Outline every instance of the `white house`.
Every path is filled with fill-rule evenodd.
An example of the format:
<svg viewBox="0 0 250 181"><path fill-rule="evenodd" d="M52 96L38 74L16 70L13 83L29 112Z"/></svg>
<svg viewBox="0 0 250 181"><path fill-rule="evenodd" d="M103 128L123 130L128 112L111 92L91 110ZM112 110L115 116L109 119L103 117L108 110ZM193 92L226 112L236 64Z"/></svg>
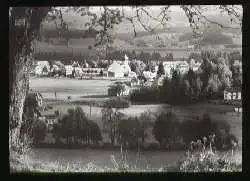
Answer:
<svg viewBox="0 0 250 181"><path fill-rule="evenodd" d="M238 88L230 88L232 89L228 89L224 90L224 100L241 100L241 90Z"/></svg>
<svg viewBox="0 0 250 181"><path fill-rule="evenodd" d="M234 67L237 68L238 68L239 72L242 73L242 62L238 60L235 60L233 64Z"/></svg>
<svg viewBox="0 0 250 181"><path fill-rule="evenodd" d="M35 74L38 75L48 75L50 69L50 65L48 61L37 61L37 63L35 67Z"/></svg>
<svg viewBox="0 0 250 181"><path fill-rule="evenodd" d="M74 61L72 65L65 65L66 72L66 76L68 76L72 75L72 72L75 71L75 76L77 77L82 76L83 72L81 67L80 67L79 63Z"/></svg>
<svg viewBox="0 0 250 181"><path fill-rule="evenodd" d="M73 68L72 65L65 65L66 72L66 76L68 76L72 75Z"/></svg>
<svg viewBox="0 0 250 181"><path fill-rule="evenodd" d="M182 74L188 71L189 69L189 64L185 61L164 61L163 64L165 72L165 76L168 76L166 77L171 78L172 76L172 70L174 70L178 69L180 72ZM158 70L158 66L157 65L156 71Z"/></svg>
<svg viewBox="0 0 250 181"><path fill-rule="evenodd" d="M106 72L104 68L82 68L83 75L90 76L96 76L100 75L100 74L102 70L103 74L104 76Z"/></svg>
<svg viewBox="0 0 250 181"><path fill-rule="evenodd" d="M119 64L115 61L109 66L108 71L108 77L124 77L124 68Z"/></svg>

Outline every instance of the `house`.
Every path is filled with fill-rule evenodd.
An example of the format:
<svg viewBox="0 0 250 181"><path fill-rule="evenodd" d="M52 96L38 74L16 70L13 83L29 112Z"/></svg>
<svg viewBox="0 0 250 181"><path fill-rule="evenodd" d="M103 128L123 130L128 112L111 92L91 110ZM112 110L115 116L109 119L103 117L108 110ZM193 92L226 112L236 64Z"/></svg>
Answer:
<svg viewBox="0 0 250 181"><path fill-rule="evenodd" d="M71 74L74 73L73 77L74 75L74 77L78 77L82 76L83 72L82 73L82 69L79 64L79 63L74 61L72 65L65 65L66 73L66 77L73 75Z"/></svg>
<svg viewBox="0 0 250 181"><path fill-rule="evenodd" d="M238 60L235 60L233 64L234 70L238 73L242 73L242 62Z"/></svg>
<svg viewBox="0 0 250 181"><path fill-rule="evenodd" d="M179 70L181 74L182 74L186 73L189 69L189 63L188 65L187 61L164 61L163 64L165 72L165 76L169 78L173 77L172 76L172 70ZM158 66L155 66L156 71L157 73L158 67Z"/></svg>
<svg viewBox="0 0 250 181"><path fill-rule="evenodd" d="M108 73L108 77L124 77L124 68L119 64L115 61L109 66L109 67L107 71Z"/></svg>
<svg viewBox="0 0 250 181"><path fill-rule="evenodd" d="M241 92L240 88L230 88L232 89L228 89L224 90L224 100L241 100Z"/></svg>
<svg viewBox="0 0 250 181"><path fill-rule="evenodd" d="M130 92L130 87L123 83L115 83L113 86L112 84L108 90L108 96L128 96ZM119 85L123 86L123 88L120 93L117 87Z"/></svg>
<svg viewBox="0 0 250 181"><path fill-rule="evenodd" d="M82 68L83 75L86 76L99 76L102 70L104 76L105 73L105 69L103 68Z"/></svg>
<svg viewBox="0 0 250 181"><path fill-rule="evenodd" d="M37 61L35 68L35 74L39 76L44 75L48 75L50 69L50 65L48 61Z"/></svg>
<svg viewBox="0 0 250 181"><path fill-rule="evenodd" d="M73 75L72 74L73 69L72 65L65 65L66 73L66 77Z"/></svg>

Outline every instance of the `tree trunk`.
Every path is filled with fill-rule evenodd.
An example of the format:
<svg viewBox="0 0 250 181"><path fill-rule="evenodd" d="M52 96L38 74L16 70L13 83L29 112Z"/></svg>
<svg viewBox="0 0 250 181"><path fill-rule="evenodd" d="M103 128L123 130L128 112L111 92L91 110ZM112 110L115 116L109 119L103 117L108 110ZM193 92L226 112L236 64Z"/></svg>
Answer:
<svg viewBox="0 0 250 181"><path fill-rule="evenodd" d="M10 145L17 146L19 145L20 128L21 128L22 121L23 107L25 98L27 93L29 80L28 77L27 66L25 65L18 67L18 63L19 64L23 62L25 58L18 58L21 56L19 56L15 58L15 63L11 66L12 68L12 72L11 70L13 80L10 82L12 89L10 92L9 113L9 127Z"/></svg>
<svg viewBox="0 0 250 181"><path fill-rule="evenodd" d="M11 11L9 21L9 149L19 148L20 142L20 130L22 122L22 118L24 102L29 86L29 80L28 76L29 72L32 62L32 41L34 40L36 33L39 29L43 18L47 15L49 8L32 8L18 7L14 7ZM16 24L20 19L25 23Z"/></svg>

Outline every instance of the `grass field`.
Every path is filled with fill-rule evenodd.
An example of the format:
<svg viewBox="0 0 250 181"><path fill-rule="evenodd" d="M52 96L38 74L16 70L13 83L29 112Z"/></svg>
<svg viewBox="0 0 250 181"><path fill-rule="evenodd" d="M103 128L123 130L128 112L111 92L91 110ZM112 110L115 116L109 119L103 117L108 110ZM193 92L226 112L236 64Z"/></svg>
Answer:
<svg viewBox="0 0 250 181"><path fill-rule="evenodd" d="M198 116L202 116L205 112L210 113L213 120L218 121L224 121L228 122L231 126L232 131L238 138L241 144L242 136L242 114L238 114L234 112L234 107L230 105L218 105L204 103L198 104L185 106L181 106L159 105L161 104L153 105L132 105L128 108L119 110L127 116L139 116L143 112L149 110L155 113L159 113L163 110L170 110L174 112L178 117L180 121L189 119ZM39 78L31 78L30 88L38 91L42 94L45 99L55 99L54 94L56 90L57 94L57 99L67 99L67 96L71 96L73 100L91 100L92 98L84 98L81 96L102 95L107 95L107 91L108 87L112 82L111 80L87 80L65 79ZM87 105L80 105L88 117L102 127L101 116L101 107L91 107L91 117L90 114L90 107ZM48 111L48 113L54 113L55 110L59 110L61 112L65 114L69 108L73 108L77 106L76 104L60 103L53 102L55 103L48 103L52 105L53 109ZM103 100L108 98L93 98Z"/></svg>
<svg viewBox="0 0 250 181"><path fill-rule="evenodd" d="M68 96L72 96L70 97L75 100L76 99L80 98L81 96L98 95L107 95L108 85L112 84L111 80L86 80L70 79L62 78L64 79L43 78L31 78L30 81L30 88L33 90L39 91L41 93L44 98L48 99L55 98L55 91L57 95L57 99L67 99Z"/></svg>

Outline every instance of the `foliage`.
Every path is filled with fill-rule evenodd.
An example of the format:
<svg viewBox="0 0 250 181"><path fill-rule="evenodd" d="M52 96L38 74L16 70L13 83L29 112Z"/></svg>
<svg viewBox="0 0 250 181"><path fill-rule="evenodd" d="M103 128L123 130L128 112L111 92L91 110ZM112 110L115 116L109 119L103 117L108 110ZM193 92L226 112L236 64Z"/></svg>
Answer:
<svg viewBox="0 0 250 181"><path fill-rule="evenodd" d="M32 135L34 143L37 144L44 140L47 130L47 128L46 124L42 121L38 120L39 121L36 121L34 126L33 128Z"/></svg>
<svg viewBox="0 0 250 181"><path fill-rule="evenodd" d="M158 88L156 87L143 87L137 90L134 90L130 95L130 100L133 102L158 102L163 101L160 98L160 92Z"/></svg>
<svg viewBox="0 0 250 181"><path fill-rule="evenodd" d="M103 106L102 113L102 119L104 127L104 129L108 132L110 139L112 145L114 146L117 139L117 131L118 123L120 120L124 115L118 111L120 108L124 108L124 103L126 102L127 104L127 101L125 101L121 99L110 99L106 101L105 101ZM114 109L115 107L115 111Z"/></svg>
<svg viewBox="0 0 250 181"><path fill-rule="evenodd" d="M162 62L161 62L158 67L157 74L159 77L166 74L165 73L164 67Z"/></svg>
<svg viewBox="0 0 250 181"><path fill-rule="evenodd" d="M176 140L178 133L178 123L179 125L177 118L175 114L171 112L166 112L168 113L163 113L159 115L154 123L152 132L155 138L159 143L161 147L163 147L167 146L170 148L175 140Z"/></svg>
<svg viewBox="0 0 250 181"><path fill-rule="evenodd" d="M125 146L125 148L137 148L139 143L139 131L140 123L137 117L133 118L131 117L127 119L123 119L118 122L118 126L119 140L121 143L121 144Z"/></svg>
<svg viewBox="0 0 250 181"><path fill-rule="evenodd" d="M201 119L197 118L192 120L188 120L181 123L180 122L179 131L180 135L183 139L186 145L190 143L192 140L196 140L201 139L204 137L208 137L212 132L216 135L216 139L214 141L215 145L217 149L231 149L233 145L232 146L232 141L234 142L238 142L234 135L233 136L231 132L230 134L230 127L228 123L226 122L213 122L209 114L204 114L203 118Z"/></svg>
<svg viewBox="0 0 250 181"><path fill-rule="evenodd" d="M111 98L105 101L103 105L104 108L114 108L118 109L123 108L128 108L129 106L129 102L126 100L119 97L117 98Z"/></svg>
<svg viewBox="0 0 250 181"><path fill-rule="evenodd" d="M151 122L155 119L154 118L151 112L150 111L146 111L142 113L141 114L139 118L138 117L140 125L139 130L139 136L141 140L141 147L143 150L144 146L144 143L146 139L148 136L148 131L150 127L151 127L153 123Z"/></svg>
<svg viewBox="0 0 250 181"><path fill-rule="evenodd" d="M135 63L134 62L130 62L129 64L131 71L136 72L137 72L137 67Z"/></svg>
<svg viewBox="0 0 250 181"><path fill-rule="evenodd" d="M82 144L83 141L85 144L89 144L91 140L95 143L98 143L98 141L101 141L101 137L100 130L97 124L90 120L88 120L86 116L81 107L77 107L74 109L68 109L68 114L64 115L59 121L58 123L54 125L53 130L53 136L55 137L56 141L56 142L60 142L60 138L64 138L66 139L68 144Z"/></svg>
<svg viewBox="0 0 250 181"><path fill-rule="evenodd" d="M112 90L113 88L118 95L119 96L121 96L122 92L126 91L125 90L125 85L119 83L114 85L111 87Z"/></svg>
<svg viewBox="0 0 250 181"><path fill-rule="evenodd" d="M31 146L31 144L36 144L37 144L44 140L47 131L47 127L46 124L42 121L38 119L34 120L28 119L22 122L24 123L21 125L20 134L20 138L22 142L25 142L25 139L29 139L31 141L30 144L26 146Z"/></svg>
<svg viewBox="0 0 250 181"><path fill-rule="evenodd" d="M211 172L224 171L222 172L231 171L241 171L242 169L242 165L238 163L241 161L239 159L237 162L232 159L234 157L239 157L233 151L236 150L236 147L232 148L232 150L231 156L223 155L224 156L219 156L215 149L214 150L212 146L214 142L214 136L210 135L208 140L208 137L203 137L202 141L198 139L195 143L193 140L190 144L190 148L187 153L187 157L184 160L180 161L178 166L180 171L185 172Z"/></svg>

